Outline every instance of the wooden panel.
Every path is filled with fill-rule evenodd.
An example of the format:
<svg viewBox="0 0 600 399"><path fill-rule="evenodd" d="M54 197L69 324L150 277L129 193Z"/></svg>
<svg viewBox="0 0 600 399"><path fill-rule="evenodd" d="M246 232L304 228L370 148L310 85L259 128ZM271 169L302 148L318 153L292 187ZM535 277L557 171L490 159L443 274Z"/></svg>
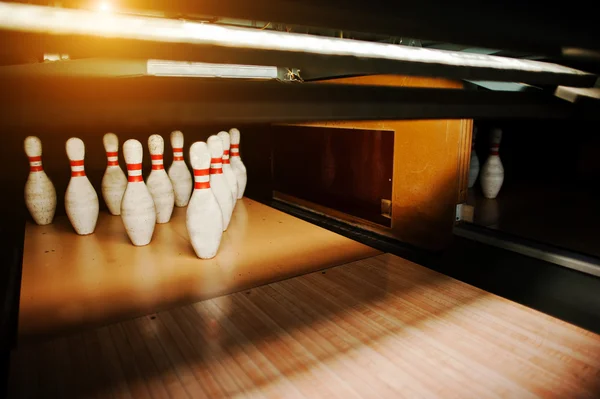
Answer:
<svg viewBox="0 0 600 399"><path fill-rule="evenodd" d="M145 125L151 130L165 130L175 126L200 126L210 124L296 123L319 121L358 120L391 120L493 118L499 119L531 118L561 120L577 117L597 120L594 104L586 102L573 104L540 90L517 92L473 90L448 90L433 87L419 88L411 87L407 88L342 85L333 88L315 84L282 84L278 82L257 82L232 79L206 79L144 76L135 78L23 77L0 77L0 85L4 89L0 94L0 118L3 126L13 130L79 129L85 126L111 130L119 126L135 129Z"/></svg>
<svg viewBox="0 0 600 399"><path fill-rule="evenodd" d="M470 164L473 129L473 120L462 120L458 152L458 169L457 173L458 177L458 194L457 203L466 203L468 195L468 185Z"/></svg>
<svg viewBox="0 0 600 399"><path fill-rule="evenodd" d="M152 242L146 247L132 247L127 237L120 217L101 212L95 234L80 237L74 233L66 217L59 217L53 225L39 226L29 223L26 228L19 316L19 337L26 340L66 330L101 324L219 295L378 254L376 250L251 200L245 199L237 203L230 226L224 234L217 256L210 260L198 260L189 242L185 222L186 208L176 208L170 223L156 226Z"/></svg>
<svg viewBox="0 0 600 399"><path fill-rule="evenodd" d="M393 155L394 132L390 131L292 126L272 126L274 190L322 205L389 227L390 219L381 215L381 199L392 199Z"/></svg>
<svg viewBox="0 0 600 399"><path fill-rule="evenodd" d="M365 226L369 229L430 250L440 250L447 246L451 238L457 200L462 199L460 181L465 179L465 153L464 148L470 134L470 120L416 120L412 121L349 121L317 122L302 125L352 129L395 130L394 141L393 192L392 197L392 228ZM320 84L343 84L411 87L461 88L463 83L444 79L419 78L397 75L378 75L376 76L362 76L321 81Z"/></svg>
<svg viewBox="0 0 600 399"><path fill-rule="evenodd" d="M600 394L600 336L488 293L392 255L385 254L327 270L89 331L56 339L40 344L22 346L12 355L11 394L15 397L210 397L289 397L293 398L424 397L478 398L497 397L526 398L595 398Z"/></svg>

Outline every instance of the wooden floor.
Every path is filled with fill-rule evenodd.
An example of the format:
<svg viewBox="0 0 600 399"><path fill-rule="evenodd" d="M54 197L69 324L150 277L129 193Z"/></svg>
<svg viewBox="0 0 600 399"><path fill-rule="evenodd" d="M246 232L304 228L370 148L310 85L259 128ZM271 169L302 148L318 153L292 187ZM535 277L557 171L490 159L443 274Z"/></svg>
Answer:
<svg viewBox="0 0 600 399"><path fill-rule="evenodd" d="M392 255L384 254L330 269L119 323L40 343L23 345L13 353L10 392L12 397L87 398L203 398L235 397L310 398L395 398L399 397L506 398L591 398L600 396L600 336L496 296Z"/></svg>
<svg viewBox="0 0 600 399"><path fill-rule="evenodd" d="M201 260L196 257L190 244L185 225L185 208L176 208L171 222L156 226L152 242L146 247L134 247L127 237L120 217L101 212L95 233L88 236L77 236L65 216L57 218L53 224L48 226L26 225L19 316L19 340L34 340L51 334L75 331L83 327L98 326L205 299L379 254L379 251L254 201L245 198L237 203L229 228L224 234L217 256L210 260Z"/></svg>

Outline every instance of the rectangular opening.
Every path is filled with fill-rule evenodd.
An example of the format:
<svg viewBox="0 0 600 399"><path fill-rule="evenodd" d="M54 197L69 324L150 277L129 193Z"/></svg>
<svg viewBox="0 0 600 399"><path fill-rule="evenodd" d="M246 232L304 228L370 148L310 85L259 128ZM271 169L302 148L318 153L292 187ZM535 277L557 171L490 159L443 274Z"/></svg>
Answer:
<svg viewBox="0 0 600 399"><path fill-rule="evenodd" d="M382 213L382 200L391 201L392 195L394 138L394 131L304 126L285 126L272 126L274 190L320 205L387 227L391 227L391 219Z"/></svg>

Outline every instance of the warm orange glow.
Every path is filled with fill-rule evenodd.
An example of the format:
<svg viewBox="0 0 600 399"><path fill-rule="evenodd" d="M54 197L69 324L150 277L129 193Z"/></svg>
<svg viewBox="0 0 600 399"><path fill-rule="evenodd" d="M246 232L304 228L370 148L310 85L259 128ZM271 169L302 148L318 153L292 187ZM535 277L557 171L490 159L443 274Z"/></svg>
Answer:
<svg viewBox="0 0 600 399"><path fill-rule="evenodd" d="M59 35L81 35L111 38L118 38L165 43L184 43L246 49L279 51L355 57L370 59L383 59L406 62L416 62L475 68L514 69L521 71L559 73L574 75L587 75L587 73L559 65L524 59L517 59L480 54L464 53L354 40L314 36L302 34L243 28L237 28L172 19L142 17L130 15L123 15L113 12L98 12L0 2L0 27L4 30L20 31Z"/></svg>
<svg viewBox="0 0 600 399"><path fill-rule="evenodd" d="M107 13L112 11L113 8L110 2L105 1L101 1L98 5L97 7L98 11Z"/></svg>

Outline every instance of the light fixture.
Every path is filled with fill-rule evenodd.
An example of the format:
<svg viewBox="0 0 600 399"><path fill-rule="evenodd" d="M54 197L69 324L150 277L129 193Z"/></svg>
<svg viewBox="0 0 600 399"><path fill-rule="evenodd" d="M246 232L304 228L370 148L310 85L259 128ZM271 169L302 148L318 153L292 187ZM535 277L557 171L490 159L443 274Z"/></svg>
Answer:
<svg viewBox="0 0 600 399"><path fill-rule="evenodd" d="M106 1L100 1L97 6L97 10L104 13L108 13L112 11L112 6L110 2Z"/></svg>
<svg viewBox="0 0 600 399"><path fill-rule="evenodd" d="M163 60L148 60L147 65L147 74L158 76L174 76L197 77L230 78L261 79L275 79L279 76L277 67L273 66L235 65L237 64L220 64L196 62L183 62Z"/></svg>

